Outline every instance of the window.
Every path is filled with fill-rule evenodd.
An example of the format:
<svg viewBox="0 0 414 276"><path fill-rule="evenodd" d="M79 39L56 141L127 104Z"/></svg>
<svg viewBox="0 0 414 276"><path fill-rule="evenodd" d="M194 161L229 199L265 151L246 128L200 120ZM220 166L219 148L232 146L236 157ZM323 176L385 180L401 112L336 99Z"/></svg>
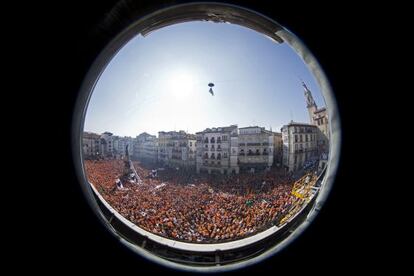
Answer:
<svg viewBox="0 0 414 276"><path fill-rule="evenodd" d="M212 160L213 159L215 159L215 154L213 152L211 155Z"/></svg>
<svg viewBox="0 0 414 276"><path fill-rule="evenodd" d="M219 161L221 159L221 155L222 154L218 153L217 158Z"/></svg>
<svg viewBox="0 0 414 276"><path fill-rule="evenodd" d="M295 143L298 142L298 135L295 135Z"/></svg>
<svg viewBox="0 0 414 276"><path fill-rule="evenodd" d="M256 149L256 155L260 155L259 149Z"/></svg>
<svg viewBox="0 0 414 276"><path fill-rule="evenodd" d="M192 142L189 142L191 148L192 145Z"/></svg>
<svg viewBox="0 0 414 276"><path fill-rule="evenodd" d="M308 134L306 134L305 137L305 141L308 142Z"/></svg>
<svg viewBox="0 0 414 276"><path fill-rule="evenodd" d="M222 140L225 141L227 141L227 136L222 136Z"/></svg>
<svg viewBox="0 0 414 276"><path fill-rule="evenodd" d="M211 143L215 143L215 138L213 136L210 140Z"/></svg>
<svg viewBox="0 0 414 276"><path fill-rule="evenodd" d="M300 142L304 142L303 141L302 133L299 138L300 138Z"/></svg>
<svg viewBox="0 0 414 276"><path fill-rule="evenodd" d="M224 158L227 158L227 153L225 151L224 156Z"/></svg>

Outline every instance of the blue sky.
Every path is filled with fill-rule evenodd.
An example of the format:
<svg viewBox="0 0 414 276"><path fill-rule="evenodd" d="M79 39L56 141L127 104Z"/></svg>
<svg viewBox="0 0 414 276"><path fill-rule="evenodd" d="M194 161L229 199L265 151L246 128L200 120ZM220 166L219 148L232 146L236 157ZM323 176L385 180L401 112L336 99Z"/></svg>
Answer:
<svg viewBox="0 0 414 276"><path fill-rule="evenodd" d="M309 122L300 77L310 89L318 106L326 106L316 81L301 59L286 43L278 44L252 30L240 26L223 23L201 22L191 22L173 25L154 32L146 37L136 36L125 45L114 57L103 72L94 89L87 111L84 130L99 133L110 131L117 135L134 137L144 131L156 135L158 131L183 130L193 133L207 128L237 124L241 127L255 125L263 126L280 132L280 127L292 120L300 122ZM214 82L214 97L209 92L208 82Z"/></svg>

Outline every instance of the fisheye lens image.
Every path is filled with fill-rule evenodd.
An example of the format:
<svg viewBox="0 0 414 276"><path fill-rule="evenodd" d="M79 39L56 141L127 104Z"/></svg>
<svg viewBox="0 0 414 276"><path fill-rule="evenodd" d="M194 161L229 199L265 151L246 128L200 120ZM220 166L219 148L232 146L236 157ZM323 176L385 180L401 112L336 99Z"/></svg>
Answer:
<svg viewBox="0 0 414 276"><path fill-rule="evenodd" d="M108 221L117 220L116 225L133 233L132 237L145 236L146 240L172 248L198 252L212 252L242 248L266 238L291 225L295 218L310 208L319 192L329 159L331 129L328 108L317 80L303 60L287 42L274 40L259 32L243 26L220 22L192 21L165 26L145 35L138 33L118 50L101 73L94 87L87 106L82 135L82 155L84 172L89 186Z"/></svg>

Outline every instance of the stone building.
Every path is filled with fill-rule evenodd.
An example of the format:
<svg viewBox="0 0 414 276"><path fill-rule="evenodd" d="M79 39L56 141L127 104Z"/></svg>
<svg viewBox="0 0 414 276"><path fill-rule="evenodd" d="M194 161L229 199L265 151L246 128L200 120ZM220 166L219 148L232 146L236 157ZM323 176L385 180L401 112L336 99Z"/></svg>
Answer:
<svg viewBox="0 0 414 276"><path fill-rule="evenodd" d="M197 142L196 147L196 169L197 173L205 171L204 172L212 173L217 172L223 174L239 173L238 158L238 152L239 138L237 125L233 125L226 127L208 128L203 131L195 133Z"/></svg>
<svg viewBox="0 0 414 276"><path fill-rule="evenodd" d="M140 134L135 138L135 141L133 151L133 158L140 161L145 162L156 163L158 160L158 143L157 139L155 135L151 135L145 132Z"/></svg>
<svg viewBox="0 0 414 276"><path fill-rule="evenodd" d="M239 128L239 134L238 138L239 146L238 155L239 166L241 170L248 170L253 171L265 169L270 169L273 163L274 159L274 136L273 132L267 130L263 127L253 126L251 127L247 127Z"/></svg>
<svg viewBox="0 0 414 276"><path fill-rule="evenodd" d="M166 132L164 131L160 131L158 137L158 160L163 164L172 167L177 167L186 168L190 169L195 167L196 145L196 138L194 134L189 134L182 130L178 131L170 131Z"/></svg>
<svg viewBox="0 0 414 276"><path fill-rule="evenodd" d="M82 143L83 155L85 159L93 159L98 158L101 154L100 139L100 135L95 133L89 132L83 132L82 141Z"/></svg>
<svg viewBox="0 0 414 276"><path fill-rule="evenodd" d="M318 149L317 147L319 130L317 126L309 124L301 123L297 123L292 121L288 125L284 125L281 130L282 130L283 149L283 165L289 172L300 170L308 163L306 162L316 161L318 158Z"/></svg>

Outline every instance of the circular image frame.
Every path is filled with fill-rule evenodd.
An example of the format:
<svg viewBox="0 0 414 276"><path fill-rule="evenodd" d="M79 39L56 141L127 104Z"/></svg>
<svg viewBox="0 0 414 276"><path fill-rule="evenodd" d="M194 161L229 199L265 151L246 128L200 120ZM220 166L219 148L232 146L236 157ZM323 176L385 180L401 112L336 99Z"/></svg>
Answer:
<svg viewBox="0 0 414 276"><path fill-rule="evenodd" d="M237 269L252 265L272 256L284 248L303 232L317 215L327 198L332 187L339 162L341 138L340 118L335 98L330 85L321 67L315 58L300 39L270 18L249 9L229 4L209 2L198 2L169 6L142 17L119 34L103 49L92 65L81 86L73 115L72 136L73 157L77 175L84 193L91 207L105 227L124 245L140 255L156 263L175 269L194 272L220 272ZM156 30L170 25L197 20L219 22L226 22L243 26L263 34L277 43L287 43L302 59L317 81L319 85L327 107L330 128L329 153L328 164L319 180L320 189L313 199L288 224L284 226L285 230L278 229L267 235L255 239L251 239L249 243L238 242L238 246L226 248L226 246L205 252L192 245L177 248L176 242L165 238L154 239L147 233L133 229L135 225L129 225L119 217L114 215L113 211L94 190L88 181L86 176L82 151L82 135L87 108L95 86L106 67L124 45L139 33L145 36ZM132 241L129 231L138 232L139 238L134 232Z"/></svg>

